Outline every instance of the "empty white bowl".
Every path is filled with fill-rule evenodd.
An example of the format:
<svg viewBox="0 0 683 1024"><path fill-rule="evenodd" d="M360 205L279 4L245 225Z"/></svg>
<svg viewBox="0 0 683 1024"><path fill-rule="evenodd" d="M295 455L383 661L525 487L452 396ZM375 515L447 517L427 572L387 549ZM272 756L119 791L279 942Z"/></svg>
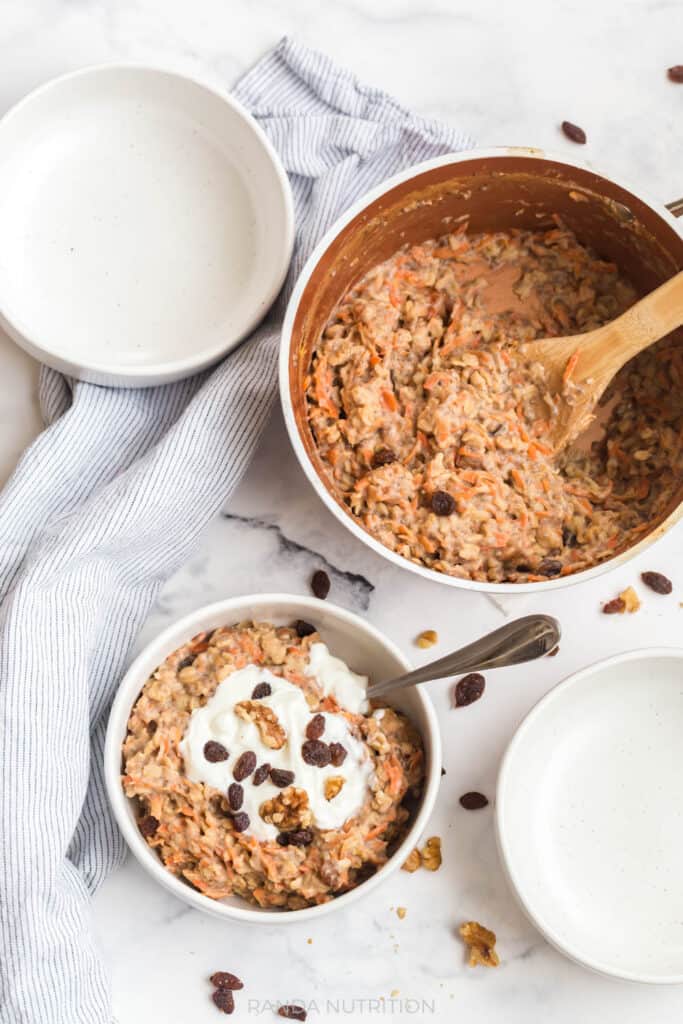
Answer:
<svg viewBox="0 0 683 1024"><path fill-rule="evenodd" d="M232 97L190 78L159 69L115 65L90 68L48 82L14 106L0 121L0 324L28 353L68 374L105 385L146 386L179 379L212 364L237 344L263 317L283 284L293 245L293 207L289 183L275 151L255 120Z"/></svg>
<svg viewBox="0 0 683 1024"><path fill-rule="evenodd" d="M509 880L526 914L549 942L575 961L600 973L628 980L653 983L683 983L683 872L680 865L683 846L683 741L683 650L665 648L629 652L608 659L574 674L544 697L523 721L506 752L499 774L496 814L499 849Z"/></svg>
<svg viewBox="0 0 683 1024"><path fill-rule="evenodd" d="M421 734L426 754L425 783L419 808L403 841L386 864L373 876L352 890L324 904L295 911L271 911L258 908L237 896L216 902L171 874L143 838L137 826L133 803L124 794L121 783L121 750L131 709L148 677L167 655L199 632L249 619L285 625L302 618L316 625L324 642L355 671L378 680L401 674L411 667L399 649L372 626L352 613L327 602L311 598L277 594L266 594L229 599L202 608L169 627L147 646L133 663L122 681L111 711L105 747L105 779L109 797L118 824L132 852L151 877L192 907L225 919L264 923L292 923L318 917L346 906L367 894L400 867L421 836L432 810L440 782L442 761L439 729L431 700L420 686L404 689L388 695L387 702L406 713Z"/></svg>

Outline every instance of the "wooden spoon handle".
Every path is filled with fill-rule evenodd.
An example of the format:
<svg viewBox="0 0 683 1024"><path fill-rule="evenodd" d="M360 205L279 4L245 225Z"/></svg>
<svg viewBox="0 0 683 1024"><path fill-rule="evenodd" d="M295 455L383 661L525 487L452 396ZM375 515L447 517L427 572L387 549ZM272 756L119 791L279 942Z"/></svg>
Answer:
<svg viewBox="0 0 683 1024"><path fill-rule="evenodd" d="M588 351L582 351L581 377L603 375L607 373L611 377L630 359L656 341L683 324L683 270L642 299L615 320L592 332Z"/></svg>

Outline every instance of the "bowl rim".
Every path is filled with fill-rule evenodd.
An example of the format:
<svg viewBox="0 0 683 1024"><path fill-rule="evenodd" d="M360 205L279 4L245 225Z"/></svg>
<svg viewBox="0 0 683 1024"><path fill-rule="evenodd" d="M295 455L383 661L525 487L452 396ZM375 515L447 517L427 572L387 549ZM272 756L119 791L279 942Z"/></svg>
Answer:
<svg viewBox="0 0 683 1024"><path fill-rule="evenodd" d="M128 847L145 871L168 891L194 908L221 918L258 924L292 924L310 920L345 907L373 889L401 867L408 854L422 835L434 807L441 779L442 749L438 720L430 697L422 686L414 688L425 719L424 741L431 748L420 809L403 840L386 863L371 877L346 893L325 903L295 911L270 911L254 909L244 900L244 906L234 907L212 900L171 874L140 834L130 816L130 799L125 796L121 782L121 743L131 709L147 677L144 667L153 652L158 652L159 662L178 645L180 632L189 638L200 629L203 621L225 613L227 623L232 613L239 614L250 604L255 612L259 605L281 605L284 615L291 606L330 615L359 631L383 648L407 670L411 668L410 662L397 645L375 627L354 613L330 602L307 596L283 593L264 593L232 597L203 606L173 622L152 638L136 656L120 682L109 715L104 747L104 780L110 806Z"/></svg>
<svg viewBox="0 0 683 1024"><path fill-rule="evenodd" d="M595 578L629 561L663 536L683 515L683 502L679 503L652 532L618 555L574 574L538 582L521 583L477 581L450 576L414 562L395 552L377 540L338 504L318 474L304 447L297 425L289 388L289 358L294 323L302 296L311 276L325 252L343 228L369 205L398 185L414 177L439 167L476 160L516 157L549 161L587 172L617 185L648 206L683 238L683 224L662 203L620 178L615 178L582 162L536 148L514 147L473 148L443 155L415 164L392 176L363 194L328 229L314 248L300 272L288 303L282 327L279 357L279 389L286 429L300 465L317 495L338 520L357 538L385 559L424 578L452 587L491 594L528 594L566 588Z"/></svg>
<svg viewBox="0 0 683 1024"><path fill-rule="evenodd" d="M82 377L83 373L127 382L132 386L148 386L189 376L214 363L238 345L261 321L279 293L288 272L294 245L294 203L289 179L278 154L265 132L244 105L231 94L199 76L159 64L134 61L116 61L90 65L50 78L23 96L0 117L0 129L16 118L20 118L33 103L73 81L110 75L115 76L131 72L148 74L154 77L175 79L186 87L191 86L222 102L249 128L259 143L264 156L273 173L272 186L277 190L284 217L284 231L278 240L282 252L270 279L263 288L252 312L233 333L232 339L183 357L139 365L94 361L77 361L43 342L30 331L25 329L22 319L3 305L0 309L0 323L13 340L32 356L50 362L63 372Z"/></svg>
<svg viewBox="0 0 683 1024"><path fill-rule="evenodd" d="M666 976L628 970L620 970L584 954L571 943L563 940L556 930L546 924L535 911L524 894L513 867L504 824L505 808L512 762L520 744L524 744L528 730L548 707L584 680L610 667L645 658L656 660L667 658L683 661L683 647L658 646L650 648L638 648L619 653L590 664L564 678L534 704L518 725L505 751L500 764L496 786L495 809L494 813L496 844L503 873L521 910L546 941L562 954L580 966L604 976L634 983L656 985L683 984L683 972Z"/></svg>

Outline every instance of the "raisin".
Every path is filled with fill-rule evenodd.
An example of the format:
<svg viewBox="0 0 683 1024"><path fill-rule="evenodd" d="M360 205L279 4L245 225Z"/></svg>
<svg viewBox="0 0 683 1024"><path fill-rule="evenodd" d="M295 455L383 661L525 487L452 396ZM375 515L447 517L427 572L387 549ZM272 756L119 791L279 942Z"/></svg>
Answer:
<svg viewBox="0 0 683 1024"><path fill-rule="evenodd" d="M279 788L285 788L294 782L295 775L293 771L283 769L273 768L269 772L272 783Z"/></svg>
<svg viewBox="0 0 683 1024"><path fill-rule="evenodd" d="M560 574L562 569L562 563L556 559L544 559L540 564L538 568L538 573L550 577L556 576Z"/></svg>
<svg viewBox="0 0 683 1024"><path fill-rule="evenodd" d="M446 770L442 765L441 770L441 777L445 776L447 774Z"/></svg>
<svg viewBox="0 0 683 1024"><path fill-rule="evenodd" d="M303 828L304 829L294 830L287 832L282 832L278 834L277 839L278 844L282 846L289 846L304 847L310 845L313 840L313 833L311 829Z"/></svg>
<svg viewBox="0 0 683 1024"><path fill-rule="evenodd" d="M311 740L318 740L322 735L325 729L325 720L323 714L315 714L307 726L306 731L306 737Z"/></svg>
<svg viewBox="0 0 683 1024"><path fill-rule="evenodd" d="M481 809L487 806L489 802L486 796L478 792L474 791L466 793L460 797L459 801L462 807L468 810L474 810Z"/></svg>
<svg viewBox="0 0 683 1024"><path fill-rule="evenodd" d="M272 695L272 688L270 684L264 681L257 684L252 692L251 698L255 700L263 698Z"/></svg>
<svg viewBox="0 0 683 1024"><path fill-rule="evenodd" d="M525 563L521 563L516 566L516 572L521 573L527 573L531 571L531 566Z"/></svg>
<svg viewBox="0 0 683 1024"><path fill-rule="evenodd" d="M455 688L455 707L461 707L466 706L480 699L484 692L485 686L485 680L484 676L478 673L470 673L462 678L457 684Z"/></svg>
<svg viewBox="0 0 683 1024"><path fill-rule="evenodd" d="M667 595L671 593L673 588L671 580L659 572L647 571L640 574L644 584L657 593L663 595Z"/></svg>
<svg viewBox="0 0 683 1024"><path fill-rule="evenodd" d="M602 609L603 613L610 614L621 613L625 611L625 602L620 596L605 603Z"/></svg>
<svg viewBox="0 0 683 1024"><path fill-rule="evenodd" d="M361 883L374 876L377 872L378 866L369 861L365 861L358 869L355 874L355 883Z"/></svg>
<svg viewBox="0 0 683 1024"><path fill-rule="evenodd" d="M139 822L139 830L145 838L155 835L159 827L160 823L158 819L152 815L145 815Z"/></svg>
<svg viewBox="0 0 683 1024"><path fill-rule="evenodd" d="M672 82L679 83L683 83L683 65L676 65L669 68L667 72L668 77Z"/></svg>
<svg viewBox="0 0 683 1024"><path fill-rule="evenodd" d="M176 671L178 672L183 669L192 665L195 659L195 655L191 654L179 661L176 667Z"/></svg>
<svg viewBox="0 0 683 1024"><path fill-rule="evenodd" d="M228 1015L233 1013L235 1007L233 994L231 990L220 986L212 995L212 999L217 1008Z"/></svg>
<svg viewBox="0 0 683 1024"><path fill-rule="evenodd" d="M228 800L231 811L239 811L243 802L244 793L243 788L240 783L234 782L228 787Z"/></svg>
<svg viewBox="0 0 683 1024"><path fill-rule="evenodd" d="M332 765L339 768L344 762L348 753L345 747L340 742L334 742L330 744L330 756Z"/></svg>
<svg viewBox="0 0 683 1024"><path fill-rule="evenodd" d="M579 144L585 144L588 139L584 130L578 126L568 121L563 121L561 127L565 136L572 141Z"/></svg>
<svg viewBox="0 0 683 1024"><path fill-rule="evenodd" d="M316 632L316 627L310 623L300 619L294 623L294 628L299 638L304 638Z"/></svg>
<svg viewBox="0 0 683 1024"><path fill-rule="evenodd" d="M220 971L214 973L210 978L210 982L217 988L221 988L234 991L241 990L244 986L242 981L236 976L229 972Z"/></svg>
<svg viewBox="0 0 683 1024"><path fill-rule="evenodd" d="M578 542L577 536L575 532L566 526L564 526L562 530L562 538L564 547L572 548L576 547Z"/></svg>
<svg viewBox="0 0 683 1024"><path fill-rule="evenodd" d="M305 1021L307 1017L307 1011L301 1006L288 1004L290 1005L283 1005L278 1008L278 1013L281 1017L294 1020Z"/></svg>
<svg viewBox="0 0 683 1024"><path fill-rule="evenodd" d="M233 776L236 781L240 782L247 778L255 769L257 760L256 755L253 751L247 750L238 759L233 769Z"/></svg>
<svg viewBox="0 0 683 1024"><path fill-rule="evenodd" d="M208 741L204 746L203 753L206 760L211 763L215 763L224 761L228 759L229 753L223 745L215 741Z"/></svg>
<svg viewBox="0 0 683 1024"><path fill-rule="evenodd" d="M314 595L323 601L328 595L330 590L330 579L327 573L323 570L317 570L313 575L311 579L311 588Z"/></svg>
<svg viewBox="0 0 683 1024"><path fill-rule="evenodd" d="M381 448L373 454L371 462L373 468L378 468L393 463L398 459L396 455L390 448Z"/></svg>
<svg viewBox="0 0 683 1024"><path fill-rule="evenodd" d="M235 832L242 833L249 827L250 821L248 814L245 812L237 812L232 817L233 828Z"/></svg>
<svg viewBox="0 0 683 1024"><path fill-rule="evenodd" d="M269 762L264 763L256 769L253 775L252 782L254 786L259 786L265 781L271 770L271 766Z"/></svg>
<svg viewBox="0 0 683 1024"><path fill-rule="evenodd" d="M159 724L155 721L151 721L146 725L148 735L151 737L156 733Z"/></svg>
<svg viewBox="0 0 683 1024"><path fill-rule="evenodd" d="M431 495L430 505L433 512L439 516L450 516L456 510L456 503L452 495L445 491L437 490Z"/></svg>
<svg viewBox="0 0 683 1024"><path fill-rule="evenodd" d="M319 740L306 740L302 745L301 751L303 759L307 764L319 767L325 767L330 764L331 758L331 754L329 746L325 743Z"/></svg>

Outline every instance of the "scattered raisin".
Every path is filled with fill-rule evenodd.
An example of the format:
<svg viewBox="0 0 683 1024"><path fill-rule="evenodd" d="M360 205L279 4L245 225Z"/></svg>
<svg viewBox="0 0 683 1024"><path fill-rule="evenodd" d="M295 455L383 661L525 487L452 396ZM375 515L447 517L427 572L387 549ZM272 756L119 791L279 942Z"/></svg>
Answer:
<svg viewBox="0 0 683 1024"><path fill-rule="evenodd" d="M195 659L195 655L192 654L185 657L179 661L176 667L176 671L178 672L184 668L188 667L192 665Z"/></svg>
<svg viewBox="0 0 683 1024"><path fill-rule="evenodd" d="M672 583L667 577L660 573L651 571L641 573L641 580L651 589L655 592L662 595L667 595L671 593L673 588Z"/></svg>
<svg viewBox="0 0 683 1024"><path fill-rule="evenodd" d="M319 740L306 740L302 745L301 749L303 760L308 764L320 767L325 767L330 764L331 758L331 754L329 746L325 743Z"/></svg>
<svg viewBox="0 0 683 1024"><path fill-rule="evenodd" d="M625 602L621 597L617 597L604 604L602 609L603 613L608 614L623 613L626 607Z"/></svg>
<svg viewBox="0 0 683 1024"><path fill-rule="evenodd" d="M325 729L325 720L323 715L318 713L311 720L308 724L306 730L306 737L311 740L318 740L322 735Z"/></svg>
<svg viewBox="0 0 683 1024"><path fill-rule="evenodd" d="M334 742L330 744L330 757L332 765L339 768L344 762L348 753L345 747L340 742Z"/></svg>
<svg viewBox="0 0 683 1024"><path fill-rule="evenodd" d="M267 761L257 768L253 774L252 783L255 787L261 785L266 780L271 770L271 765Z"/></svg>
<svg viewBox="0 0 683 1024"><path fill-rule="evenodd" d="M442 765L441 770L441 777L443 777L447 774L446 770Z"/></svg>
<svg viewBox="0 0 683 1024"><path fill-rule="evenodd" d="M463 794L460 798L459 801L462 807L468 810L474 810L481 809L487 806L489 802L486 796L481 793L474 791Z"/></svg>
<svg viewBox="0 0 683 1024"><path fill-rule="evenodd" d="M242 981L236 976L229 972L220 971L215 973L210 977L210 981L216 988L222 988L234 991L240 990L244 987Z"/></svg>
<svg viewBox="0 0 683 1024"><path fill-rule="evenodd" d="M285 788L289 786L294 782L295 774L293 771L284 769L272 768L269 772L272 783L279 788Z"/></svg>
<svg viewBox="0 0 683 1024"><path fill-rule="evenodd" d="M313 840L313 834L312 829L304 828L302 829L279 833L277 837L278 844L282 846L290 846L304 847L310 845Z"/></svg>
<svg viewBox="0 0 683 1024"><path fill-rule="evenodd" d="M235 1006L233 994L231 990L220 986L212 995L212 999L217 1008L226 1014L233 1014Z"/></svg>
<svg viewBox="0 0 683 1024"><path fill-rule="evenodd" d="M233 769L233 777L237 782L241 782L253 772L256 766L257 760L256 755L253 751L247 750L238 759Z"/></svg>
<svg viewBox="0 0 683 1024"><path fill-rule="evenodd" d="M393 463L398 459L396 455L390 448L382 448L375 452L372 457L371 463L373 468L378 468Z"/></svg>
<svg viewBox="0 0 683 1024"><path fill-rule="evenodd" d="M252 692L251 698L255 700L270 696L272 692L272 688L270 684L264 681L257 684Z"/></svg>
<svg viewBox="0 0 683 1024"><path fill-rule="evenodd" d="M577 536L575 532L566 526L564 526L562 530L562 538L564 547L572 548L576 547L578 542Z"/></svg>
<svg viewBox="0 0 683 1024"><path fill-rule="evenodd" d="M450 516L456 510L456 503L451 494L445 491L437 490L432 495L430 502L431 508L434 513L439 516Z"/></svg>
<svg viewBox="0 0 683 1024"><path fill-rule="evenodd" d="M215 741L208 741L204 746L203 753L206 760L211 763L215 763L224 761L228 759L229 753L223 745Z"/></svg>
<svg viewBox="0 0 683 1024"><path fill-rule="evenodd" d="M160 823L158 819L152 815L145 815L139 822L139 830L145 838L155 835L159 827Z"/></svg>
<svg viewBox="0 0 683 1024"><path fill-rule="evenodd" d="M485 686L485 680L484 676L478 673L470 673L463 677L457 684L455 688L455 707L461 707L466 706L480 699L484 692Z"/></svg>
<svg viewBox="0 0 683 1024"><path fill-rule="evenodd" d="M668 77L672 82L679 83L683 83L683 65L676 65L669 68L667 72Z"/></svg>
<svg viewBox="0 0 683 1024"><path fill-rule="evenodd" d="M304 638L316 632L316 627L310 623L300 619L295 622L294 627L298 637L300 638Z"/></svg>
<svg viewBox="0 0 683 1024"><path fill-rule="evenodd" d="M326 599L330 590L330 579L327 573L323 570L317 570L313 575L311 579L311 588L314 596L322 600Z"/></svg>
<svg viewBox="0 0 683 1024"><path fill-rule="evenodd" d="M564 135L572 141L579 144L585 144L587 140L586 134L584 130L578 126L567 121L563 121L561 126Z"/></svg>
<svg viewBox="0 0 683 1024"><path fill-rule="evenodd" d="M562 563L556 559L545 559L538 565L538 573L550 577L556 576L560 574L562 569Z"/></svg>
<svg viewBox="0 0 683 1024"><path fill-rule="evenodd" d="M249 827L250 821L248 814L245 812L238 812L233 815L232 820L234 831L240 833L245 831Z"/></svg>
<svg viewBox="0 0 683 1024"><path fill-rule="evenodd" d="M307 1012L303 1007L296 1005L283 1005L278 1008L278 1013L281 1017L294 1020L305 1021L307 1017Z"/></svg>
<svg viewBox="0 0 683 1024"><path fill-rule="evenodd" d="M242 806L244 794L243 788L240 783L235 782L229 785L227 793L229 806L232 811L238 811Z"/></svg>

